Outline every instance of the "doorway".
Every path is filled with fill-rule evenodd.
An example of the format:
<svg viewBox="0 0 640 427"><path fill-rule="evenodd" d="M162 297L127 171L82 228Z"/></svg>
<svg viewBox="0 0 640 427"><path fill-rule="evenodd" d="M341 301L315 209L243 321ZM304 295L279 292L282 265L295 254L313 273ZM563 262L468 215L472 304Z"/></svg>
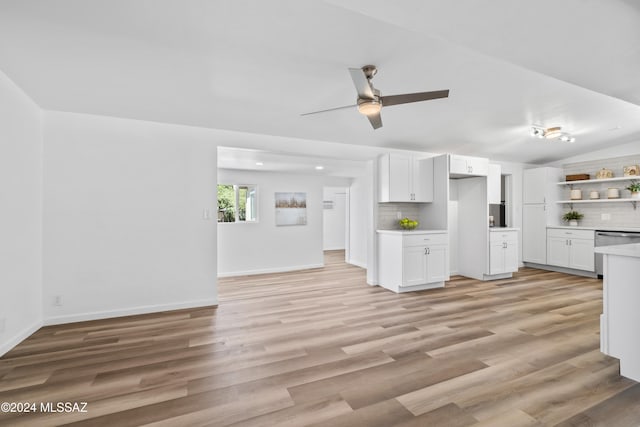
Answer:
<svg viewBox="0 0 640 427"><path fill-rule="evenodd" d="M348 246L349 225L348 216L348 188L340 187L323 187L323 251L334 250L347 250Z"/></svg>

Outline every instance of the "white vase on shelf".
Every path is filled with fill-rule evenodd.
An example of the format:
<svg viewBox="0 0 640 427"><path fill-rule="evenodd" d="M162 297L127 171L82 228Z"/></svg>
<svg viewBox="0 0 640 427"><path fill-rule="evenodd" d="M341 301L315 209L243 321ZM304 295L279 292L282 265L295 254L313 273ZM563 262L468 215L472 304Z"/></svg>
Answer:
<svg viewBox="0 0 640 427"><path fill-rule="evenodd" d="M578 220L570 220L569 223L570 227L571 226L577 227L578 225Z"/></svg>

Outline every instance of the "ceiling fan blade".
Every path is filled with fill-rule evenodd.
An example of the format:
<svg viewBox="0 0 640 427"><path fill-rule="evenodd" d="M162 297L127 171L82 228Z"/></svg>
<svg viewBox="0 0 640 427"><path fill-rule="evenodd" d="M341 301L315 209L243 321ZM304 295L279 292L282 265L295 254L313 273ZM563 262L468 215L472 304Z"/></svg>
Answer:
<svg viewBox="0 0 640 427"><path fill-rule="evenodd" d="M357 104L352 104L354 105L350 105L338 107L322 110L306 113L301 114L301 116L313 115L314 114L322 113L339 110L357 107Z"/></svg>
<svg viewBox="0 0 640 427"><path fill-rule="evenodd" d="M436 91L413 93L407 94L393 95L381 97L382 102L383 106L389 106L417 102L430 100L442 98L447 98L449 94L449 90L439 90L441 91Z"/></svg>
<svg viewBox="0 0 640 427"><path fill-rule="evenodd" d="M382 122L380 113L379 113L372 115L368 115L366 116L370 122L374 130L379 128L382 127Z"/></svg>
<svg viewBox="0 0 640 427"><path fill-rule="evenodd" d="M359 68L349 68L350 73L358 94L358 97L364 99L376 99L370 83L365 74L363 70Z"/></svg>

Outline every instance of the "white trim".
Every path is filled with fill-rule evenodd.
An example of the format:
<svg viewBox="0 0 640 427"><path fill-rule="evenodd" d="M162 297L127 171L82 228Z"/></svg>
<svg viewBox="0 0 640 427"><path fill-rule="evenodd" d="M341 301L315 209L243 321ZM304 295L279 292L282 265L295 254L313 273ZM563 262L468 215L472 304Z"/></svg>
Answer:
<svg viewBox="0 0 640 427"><path fill-rule="evenodd" d="M218 273L218 278L252 275L264 274L295 271L311 269L320 268L324 267L323 263L318 264L313 264L296 266L280 267L262 269L242 271Z"/></svg>
<svg viewBox="0 0 640 427"><path fill-rule="evenodd" d="M366 269L367 267L367 263L362 261L356 260L348 260L347 263Z"/></svg>
<svg viewBox="0 0 640 427"><path fill-rule="evenodd" d="M163 304L143 306L134 307L123 309L105 311L74 314L49 317L44 320L44 325L53 325L77 322L103 319L126 316L176 310L188 308L194 308L208 306L213 306L218 304L217 299L203 299L201 300L196 300L170 304Z"/></svg>
<svg viewBox="0 0 640 427"><path fill-rule="evenodd" d="M345 247L330 247L328 248L323 248L323 251L330 251L341 250L345 250Z"/></svg>
<svg viewBox="0 0 640 427"><path fill-rule="evenodd" d="M0 356L2 356L8 352L21 342L27 338L41 328L43 325L42 319L27 327L6 342L0 345Z"/></svg>

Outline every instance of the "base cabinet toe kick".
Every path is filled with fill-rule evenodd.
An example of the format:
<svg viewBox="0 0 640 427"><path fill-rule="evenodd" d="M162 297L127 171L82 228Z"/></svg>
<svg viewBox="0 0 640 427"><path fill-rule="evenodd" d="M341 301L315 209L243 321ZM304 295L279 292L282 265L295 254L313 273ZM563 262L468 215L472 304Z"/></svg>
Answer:
<svg viewBox="0 0 640 427"><path fill-rule="evenodd" d="M597 247L595 252L603 254L603 312L600 319L601 333L601 352L620 360L620 375L640 382L640 339L637 331L640 324L640 283L637 279L640 275L640 243L634 244Z"/></svg>

